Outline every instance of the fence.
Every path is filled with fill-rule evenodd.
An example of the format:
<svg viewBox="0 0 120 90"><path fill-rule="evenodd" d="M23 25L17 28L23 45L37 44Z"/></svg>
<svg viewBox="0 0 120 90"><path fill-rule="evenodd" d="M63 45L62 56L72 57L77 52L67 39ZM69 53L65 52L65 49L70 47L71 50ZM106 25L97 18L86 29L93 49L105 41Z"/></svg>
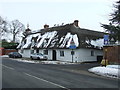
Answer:
<svg viewBox="0 0 120 90"><path fill-rule="evenodd" d="M107 59L109 61L107 62L116 63L120 63L120 45L115 45L117 46L104 46L103 50L104 52L104 59Z"/></svg>

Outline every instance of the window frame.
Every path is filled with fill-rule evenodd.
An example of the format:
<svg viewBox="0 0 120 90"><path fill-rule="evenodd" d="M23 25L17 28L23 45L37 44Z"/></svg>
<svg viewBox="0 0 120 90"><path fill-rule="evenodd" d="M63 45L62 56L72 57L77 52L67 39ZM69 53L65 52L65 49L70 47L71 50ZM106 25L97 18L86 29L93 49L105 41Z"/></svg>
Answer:
<svg viewBox="0 0 120 90"><path fill-rule="evenodd" d="M60 56L63 57L64 57L64 51L60 51Z"/></svg>
<svg viewBox="0 0 120 90"><path fill-rule="evenodd" d="M43 54L48 55L48 50L46 49L42 51L45 53Z"/></svg>
<svg viewBox="0 0 120 90"><path fill-rule="evenodd" d="M94 50L91 50L91 56L94 56L95 54Z"/></svg>

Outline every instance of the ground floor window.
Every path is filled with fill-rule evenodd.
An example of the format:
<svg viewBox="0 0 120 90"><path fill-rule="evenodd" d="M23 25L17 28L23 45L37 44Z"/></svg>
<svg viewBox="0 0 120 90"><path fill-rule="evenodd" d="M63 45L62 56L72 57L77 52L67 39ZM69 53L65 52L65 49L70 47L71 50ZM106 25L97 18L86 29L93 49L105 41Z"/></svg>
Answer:
<svg viewBox="0 0 120 90"><path fill-rule="evenodd" d="M64 51L60 51L60 56L64 57L62 56L64 56Z"/></svg>
<svg viewBox="0 0 120 90"><path fill-rule="evenodd" d="M48 55L48 50L44 50L44 54L47 55Z"/></svg>
<svg viewBox="0 0 120 90"><path fill-rule="evenodd" d="M91 56L94 56L94 51L91 51Z"/></svg>
<svg viewBox="0 0 120 90"><path fill-rule="evenodd" d="M34 50L31 50L31 54L35 53L34 52Z"/></svg>

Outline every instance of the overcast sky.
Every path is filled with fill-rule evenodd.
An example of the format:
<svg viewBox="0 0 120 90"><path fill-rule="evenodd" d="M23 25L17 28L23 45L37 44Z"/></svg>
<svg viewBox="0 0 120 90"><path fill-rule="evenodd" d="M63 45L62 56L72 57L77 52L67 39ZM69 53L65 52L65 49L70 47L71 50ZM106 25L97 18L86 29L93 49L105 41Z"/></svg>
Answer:
<svg viewBox="0 0 120 90"><path fill-rule="evenodd" d="M44 24L48 24L51 27L55 25L53 24L57 24L61 25L62 23L66 24L71 23L75 20L79 20L79 26L82 28L84 28L99 31L104 31L104 29L100 27L100 23L109 23L108 18L109 20L109 14L113 12L112 10L113 8L114 10L113 5L117 0L1 0L0 3L0 15L10 21L13 20L17 19L25 25L26 26L28 22L29 24L31 29L34 30L42 29Z"/></svg>

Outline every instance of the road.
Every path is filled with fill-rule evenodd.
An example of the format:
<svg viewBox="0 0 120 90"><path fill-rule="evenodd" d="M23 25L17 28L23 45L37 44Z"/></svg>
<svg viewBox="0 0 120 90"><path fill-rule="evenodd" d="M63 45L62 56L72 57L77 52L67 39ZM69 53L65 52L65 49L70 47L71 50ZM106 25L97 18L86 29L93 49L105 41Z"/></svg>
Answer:
<svg viewBox="0 0 120 90"><path fill-rule="evenodd" d="M118 80L116 79L112 79L99 76L93 74L86 71L88 70L85 70L91 66L89 65L91 64L79 65L53 65L37 64L33 64L20 62L13 60L12 60L8 58L3 58L2 61L2 87L5 88L65 88L63 89L69 90L72 88L118 88ZM85 68L85 65L89 67ZM77 66L77 70L76 68Z"/></svg>

